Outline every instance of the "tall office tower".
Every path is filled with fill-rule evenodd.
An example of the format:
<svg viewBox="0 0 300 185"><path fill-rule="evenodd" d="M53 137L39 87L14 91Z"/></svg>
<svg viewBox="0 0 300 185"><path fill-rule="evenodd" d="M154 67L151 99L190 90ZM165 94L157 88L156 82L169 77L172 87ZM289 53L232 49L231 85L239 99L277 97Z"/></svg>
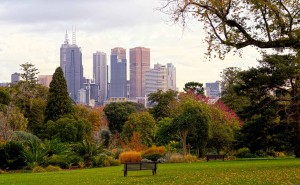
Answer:
<svg viewBox="0 0 300 185"><path fill-rule="evenodd" d="M11 75L11 83L15 84L19 82L21 80L20 73L16 73L16 72L12 74Z"/></svg>
<svg viewBox="0 0 300 185"><path fill-rule="evenodd" d="M206 83L206 96L210 97L211 98L220 98L221 96L221 85L220 81L215 81L217 82L210 83Z"/></svg>
<svg viewBox="0 0 300 185"><path fill-rule="evenodd" d="M118 47L116 48L111 49L111 54L110 58L111 60L111 64L110 66L111 68L110 92L110 97L127 97L126 95L127 90L126 86L127 78L127 71L126 67L127 63L126 56L126 49Z"/></svg>
<svg viewBox="0 0 300 185"><path fill-rule="evenodd" d="M99 88L99 96L96 100L97 103L98 101L101 105L103 104L107 97L107 60L106 53L101 52L97 51L96 53L93 53L93 75L95 83Z"/></svg>
<svg viewBox="0 0 300 185"><path fill-rule="evenodd" d="M130 97L144 97L145 95L145 74L150 68L150 48L138 47L130 49Z"/></svg>
<svg viewBox="0 0 300 185"><path fill-rule="evenodd" d="M173 67L175 66L171 63L169 63L167 64L168 74L168 89L173 89L171 90L177 91L176 84L176 67Z"/></svg>
<svg viewBox="0 0 300 185"><path fill-rule="evenodd" d="M52 80L52 75L39 75L38 78L38 83L43 85L44 86L48 87L48 89Z"/></svg>
<svg viewBox="0 0 300 185"><path fill-rule="evenodd" d="M148 70L145 74L145 90L146 95L149 95L151 93L157 92L157 90L161 90L166 91L168 90L168 70L166 66L164 65L159 64L155 64L153 69Z"/></svg>
<svg viewBox="0 0 300 185"><path fill-rule="evenodd" d="M69 44L67 31L65 36L65 40L60 49L60 66L64 72L64 76L66 80L69 94L72 99L76 102L79 102L79 96L78 98L79 90L84 87L83 86L83 74L82 57L81 48L76 45L76 40L75 33L73 30L72 40L72 44Z"/></svg>

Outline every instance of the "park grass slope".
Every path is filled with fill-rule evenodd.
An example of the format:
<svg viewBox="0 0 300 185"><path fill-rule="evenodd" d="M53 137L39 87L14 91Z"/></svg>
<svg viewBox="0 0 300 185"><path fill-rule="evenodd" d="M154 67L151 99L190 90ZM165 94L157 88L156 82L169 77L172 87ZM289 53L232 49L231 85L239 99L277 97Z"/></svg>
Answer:
<svg viewBox="0 0 300 185"><path fill-rule="evenodd" d="M36 173L26 173L4 174L0 174L0 185L51 185L63 185L70 184L75 185L104 184L102 185L111 184L164 184L168 185L173 184L180 184L184 185L193 184L281 184L300 184L300 159L257 159L255 160L217 161L190 163L180 163L158 164L158 168L157 175L153 176L151 171L129 171L127 177L123 177L122 166L77 170L69 170L56 172Z"/></svg>

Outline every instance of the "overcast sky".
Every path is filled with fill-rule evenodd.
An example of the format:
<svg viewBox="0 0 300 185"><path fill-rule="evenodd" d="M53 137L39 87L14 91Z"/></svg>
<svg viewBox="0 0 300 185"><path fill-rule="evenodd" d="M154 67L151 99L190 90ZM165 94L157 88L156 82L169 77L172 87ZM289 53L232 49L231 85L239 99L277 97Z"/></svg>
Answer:
<svg viewBox="0 0 300 185"><path fill-rule="evenodd" d="M181 91L185 83L191 81L195 81L203 83L209 82L213 82L220 79L220 72L227 67L239 67L246 69L250 66L256 66L260 55L254 48L250 48L244 49L243 58L229 54L225 60L214 59L210 61L204 59L207 46L203 41L205 34L201 27L202 23L195 21L191 21L188 25L184 32L181 26L170 21L168 16L154 9L160 6L160 0L50 0L0 0L0 61L1 65L0 72L0 82L10 82L10 75L15 72L20 72L20 64L28 62L35 64L41 74L53 74L55 68L59 66L59 49L64 40L66 29L69 33L69 39L71 40L72 25L76 25L77 31L76 43L82 48L84 72L85 77L92 77L92 54L96 51L101 51L107 53L109 61L110 49L116 47L121 47L126 48L128 63L129 59L128 53L130 48L141 46L151 48L151 68L156 63L166 64L172 62L177 69L177 85Z"/></svg>

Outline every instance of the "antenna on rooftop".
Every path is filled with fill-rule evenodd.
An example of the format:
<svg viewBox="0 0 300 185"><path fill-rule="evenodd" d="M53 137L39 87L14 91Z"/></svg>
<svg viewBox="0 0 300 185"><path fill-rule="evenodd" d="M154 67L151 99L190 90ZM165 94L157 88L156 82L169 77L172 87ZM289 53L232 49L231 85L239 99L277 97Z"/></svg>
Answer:
<svg viewBox="0 0 300 185"><path fill-rule="evenodd" d="M73 25L72 27L72 45L76 45L76 25L73 30Z"/></svg>
<svg viewBox="0 0 300 185"><path fill-rule="evenodd" d="M65 42L63 43L68 44L69 40L68 39L68 34L66 29L65 38Z"/></svg>

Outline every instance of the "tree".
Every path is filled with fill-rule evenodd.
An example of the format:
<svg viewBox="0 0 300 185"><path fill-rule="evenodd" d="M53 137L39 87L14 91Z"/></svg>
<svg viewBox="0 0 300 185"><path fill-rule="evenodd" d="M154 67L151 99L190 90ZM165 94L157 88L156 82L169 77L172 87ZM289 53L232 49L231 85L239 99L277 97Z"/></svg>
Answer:
<svg viewBox="0 0 300 185"><path fill-rule="evenodd" d="M281 0L277 1L267 0L253 0L249 1L235 0L224 0L220 1L212 0L165 0L165 3L161 10L171 15L172 19L176 22L181 22L184 26L186 23L188 18L192 17L197 20L203 23L207 36L205 40L208 44L208 51L207 53L210 57L214 50L220 58L224 58L225 54L229 52L234 48L239 49L249 46L255 46L259 48L287 48L300 49L300 43L299 39L300 35L300 23L298 20L300 16L299 7L300 9L300 2L296 0L285 1Z"/></svg>
<svg viewBox="0 0 300 185"><path fill-rule="evenodd" d="M133 113L128 117L128 121L124 124L122 134L122 138L130 142L133 136L133 133L139 133L141 137L141 142L143 145L150 146L152 145L155 137L156 128L156 124L154 119L150 113L146 112L142 112L138 113Z"/></svg>
<svg viewBox="0 0 300 185"><path fill-rule="evenodd" d="M239 68L234 67L231 67L224 69L222 73L221 74L221 79L222 77L221 83L223 88L222 91L222 95L220 100L225 103L228 107L238 113L245 107L249 105L250 103L249 98L245 96L239 95L237 93L235 89L236 85L241 82L241 77L240 79L239 74L242 70Z"/></svg>
<svg viewBox="0 0 300 185"><path fill-rule="evenodd" d="M203 95L204 97L204 88L202 83L196 82L189 82L187 83L186 83L184 88L182 89L186 92L189 92L190 91L198 95Z"/></svg>
<svg viewBox="0 0 300 185"><path fill-rule="evenodd" d="M55 121L57 120L64 115L71 114L75 113L74 112L74 108L73 108L71 99L68 94L66 81L64 77L62 69L58 67L53 75L52 81L51 81L50 85L49 94L45 111L45 120L46 122L50 120Z"/></svg>
<svg viewBox="0 0 300 185"><path fill-rule="evenodd" d="M85 139L89 139L90 137L91 129L91 125L88 121L84 120L77 120L73 118L71 118L63 117L54 122L50 120L45 124L44 129L44 137L48 139L59 139L63 142L79 142Z"/></svg>
<svg viewBox="0 0 300 185"><path fill-rule="evenodd" d="M109 128L112 133L121 133L122 131L123 126L131 113L139 112L144 110L144 106L142 104L131 102L122 102L118 103L111 103L105 106L104 111L109 123Z"/></svg>
<svg viewBox="0 0 300 185"><path fill-rule="evenodd" d="M202 106L203 103L190 99L185 99L185 100L180 101L179 106L181 110L174 119L173 122L173 126L175 130L179 133L182 140L183 148L183 155L186 156L186 148L187 140L188 136L194 132L198 131L196 135L199 135L197 142L200 146L205 146L206 143L208 138L208 127L210 120L209 116L208 111L205 107Z"/></svg>
<svg viewBox="0 0 300 185"><path fill-rule="evenodd" d="M249 144L252 142L253 147L249 145L251 151L254 151L258 149L263 149L267 150L271 148L274 149L278 148L278 145L282 145L282 142L277 142L279 137L289 129L290 125L294 126L295 134L289 133L285 138L289 138L291 134L295 136L293 143L295 147L295 153L297 157L300 157L300 147L299 114L298 110L299 102L297 99L300 93L297 89L298 89L299 64L300 60L296 57L291 55L272 55L266 56L259 62L261 64L256 68L250 68L249 70L240 72L239 77L240 75L241 82L236 85L236 90L240 95L247 96L251 102L246 108L245 106L240 114L246 123L242 130L245 140ZM281 130L277 128L283 128L282 123L286 124L285 129ZM251 136L253 135L260 136L255 139ZM253 146L259 142L261 145ZM275 129L278 134L273 134ZM257 128L256 132L253 131Z"/></svg>
<svg viewBox="0 0 300 185"><path fill-rule="evenodd" d="M211 113L210 111L211 121L209 127L209 138L207 147L215 150L219 154L221 150L228 152L231 148L234 142L234 139L235 133L239 128L239 119L234 113L234 112L230 114L229 112L223 109L224 105L223 106L220 102L216 104L211 106Z"/></svg>
<svg viewBox="0 0 300 185"><path fill-rule="evenodd" d="M165 117L160 120L157 125L159 125L158 126L155 138L156 139L156 143L159 147L161 145L165 145L169 144L170 141L177 140L176 136L176 132L173 127L173 119L171 118Z"/></svg>
<svg viewBox="0 0 300 185"><path fill-rule="evenodd" d="M259 48L284 49L286 48L300 50L300 23L298 20L300 16L300 2L297 0L284 1L260 0L246 1L238 0L234 1L230 0L224 0L220 1L212 0L166 0L166 4L162 9L171 14L175 21L181 21L185 25L186 19L190 14L198 20L204 23L207 34L206 40L208 44L208 56L211 57L213 51L217 52L219 58L224 58L225 54L229 52L234 48L237 50L248 46L255 46ZM293 115L293 119L296 137L295 142L295 151L296 157L300 157L300 96L294 96L292 104L296 114ZM300 92L300 71L295 80L295 93Z"/></svg>
<svg viewBox="0 0 300 185"><path fill-rule="evenodd" d="M177 92L170 89L169 91L163 92L162 90L158 90L157 92L149 94L148 97L148 101L151 102L149 103L154 105L155 106L148 111L153 115L156 120L159 120L165 117L170 117L172 106L171 106L174 101L175 101L177 96Z"/></svg>
<svg viewBox="0 0 300 185"><path fill-rule="evenodd" d="M39 74L38 70L33 64L26 62L28 63L22 64L20 65L21 69L24 72L20 74L21 78L26 82L30 84L30 86L35 85L37 84L38 80L36 76L38 74Z"/></svg>

